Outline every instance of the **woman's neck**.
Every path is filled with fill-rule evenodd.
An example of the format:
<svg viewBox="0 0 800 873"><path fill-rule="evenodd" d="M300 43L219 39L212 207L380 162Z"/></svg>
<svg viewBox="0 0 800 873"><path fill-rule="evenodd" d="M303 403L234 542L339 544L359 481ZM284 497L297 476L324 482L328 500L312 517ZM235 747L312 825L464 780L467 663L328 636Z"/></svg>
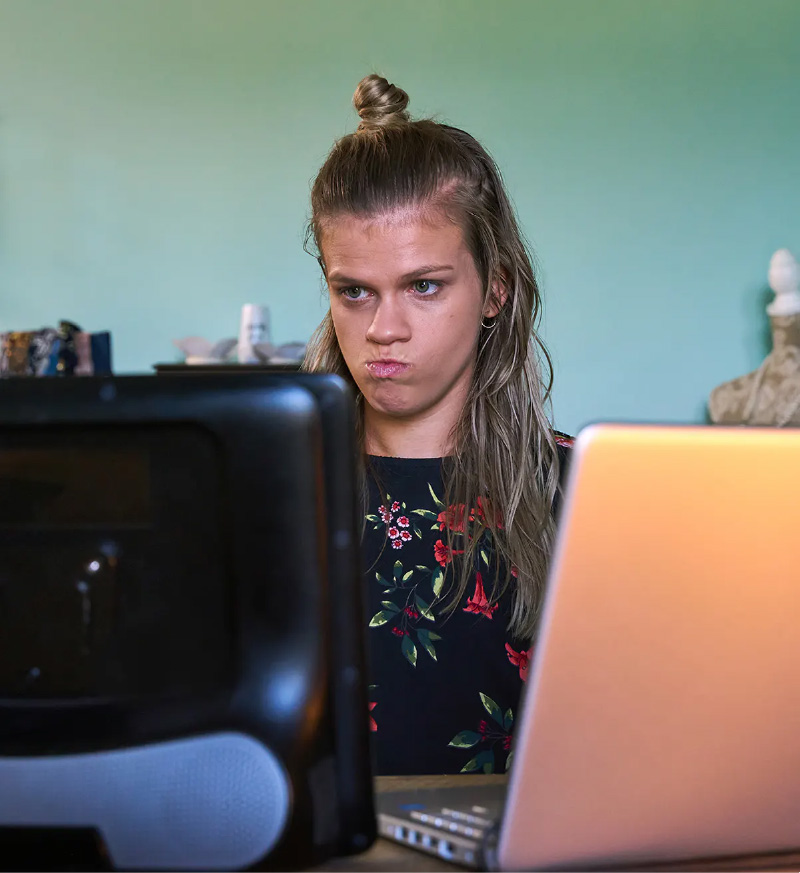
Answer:
<svg viewBox="0 0 800 873"><path fill-rule="evenodd" d="M365 404L365 447L367 454L386 457L409 458L433 458L444 457L450 454L452 447L452 431L457 419L457 415L443 415L441 409L410 418L399 418L378 413Z"/></svg>

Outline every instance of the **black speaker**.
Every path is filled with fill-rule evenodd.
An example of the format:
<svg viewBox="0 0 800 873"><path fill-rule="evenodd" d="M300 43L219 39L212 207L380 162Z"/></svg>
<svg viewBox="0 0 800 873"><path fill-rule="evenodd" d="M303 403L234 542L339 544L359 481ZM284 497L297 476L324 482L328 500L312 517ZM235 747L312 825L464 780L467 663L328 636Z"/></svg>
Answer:
<svg viewBox="0 0 800 873"><path fill-rule="evenodd" d="M0 863L15 867L22 860L2 847L19 844L20 834L48 834L48 842L89 829L111 867L143 869L236 869L252 866L299 867L367 848L374 838L357 514L353 401L345 384L335 377L300 374L227 373L61 380L19 380L0 384Z"/></svg>

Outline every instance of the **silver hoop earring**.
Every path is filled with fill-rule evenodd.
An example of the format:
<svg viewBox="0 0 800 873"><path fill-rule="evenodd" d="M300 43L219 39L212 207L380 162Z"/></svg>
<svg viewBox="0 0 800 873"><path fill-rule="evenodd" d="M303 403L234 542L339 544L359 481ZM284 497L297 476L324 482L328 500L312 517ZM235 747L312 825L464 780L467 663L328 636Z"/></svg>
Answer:
<svg viewBox="0 0 800 873"><path fill-rule="evenodd" d="M481 320L481 325L484 329L489 330L495 327L497 323L496 318L490 320L488 324L485 321L483 316Z"/></svg>

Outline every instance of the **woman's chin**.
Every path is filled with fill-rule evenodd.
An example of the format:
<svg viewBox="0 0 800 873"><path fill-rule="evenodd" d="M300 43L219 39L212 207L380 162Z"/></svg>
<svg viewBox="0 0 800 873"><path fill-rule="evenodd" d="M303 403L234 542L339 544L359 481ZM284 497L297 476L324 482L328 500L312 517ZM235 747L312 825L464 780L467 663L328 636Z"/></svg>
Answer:
<svg viewBox="0 0 800 873"><path fill-rule="evenodd" d="M407 391L382 389L363 394L367 405L377 414L391 417L402 418L413 415L418 409L419 404L409 397Z"/></svg>

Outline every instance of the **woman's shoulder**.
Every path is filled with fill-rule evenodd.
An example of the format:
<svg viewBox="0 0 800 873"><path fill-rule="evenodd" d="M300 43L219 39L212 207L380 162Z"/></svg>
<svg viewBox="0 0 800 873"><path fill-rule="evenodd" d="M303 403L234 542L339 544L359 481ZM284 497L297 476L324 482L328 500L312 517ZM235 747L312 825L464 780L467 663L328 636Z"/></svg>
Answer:
<svg viewBox="0 0 800 873"><path fill-rule="evenodd" d="M555 430L553 432L556 445L561 449L565 450L564 455L574 446L575 438L563 432Z"/></svg>
<svg viewBox="0 0 800 873"><path fill-rule="evenodd" d="M554 437L557 451L559 466L559 478L560 488L562 492L565 485L574 443L574 437L560 431L554 430Z"/></svg>

